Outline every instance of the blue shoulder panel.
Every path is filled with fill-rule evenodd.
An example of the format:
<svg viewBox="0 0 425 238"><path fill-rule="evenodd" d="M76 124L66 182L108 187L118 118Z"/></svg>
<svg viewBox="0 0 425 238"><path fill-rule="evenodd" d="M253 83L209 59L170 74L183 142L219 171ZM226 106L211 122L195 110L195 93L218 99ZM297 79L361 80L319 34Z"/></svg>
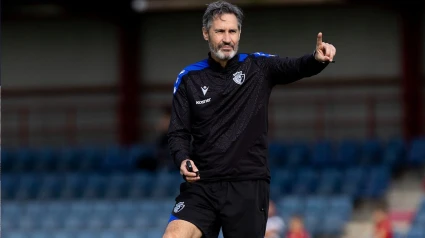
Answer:
<svg viewBox="0 0 425 238"><path fill-rule="evenodd" d="M256 57L261 57L259 56L266 57L273 57L278 55L274 55L261 52L256 52L252 54Z"/></svg>
<svg viewBox="0 0 425 238"><path fill-rule="evenodd" d="M239 62L243 62L248 56L248 54L239 54Z"/></svg>
<svg viewBox="0 0 425 238"><path fill-rule="evenodd" d="M210 65L208 65L208 60L206 59L202 61L200 61L198 62L188 66L181 71L178 76L176 80L174 85L174 89L173 94L175 94L181 82L183 76L190 72L191 71L201 70L206 68Z"/></svg>

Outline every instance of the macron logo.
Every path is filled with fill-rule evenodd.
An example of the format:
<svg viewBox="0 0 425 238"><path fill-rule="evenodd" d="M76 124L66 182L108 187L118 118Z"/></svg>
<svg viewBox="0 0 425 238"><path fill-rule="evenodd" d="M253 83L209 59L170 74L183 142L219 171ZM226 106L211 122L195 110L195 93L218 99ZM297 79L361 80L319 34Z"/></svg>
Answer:
<svg viewBox="0 0 425 238"><path fill-rule="evenodd" d="M209 99L199 100L201 101L196 101L196 104L202 104L209 103L211 100L211 98L207 98Z"/></svg>
<svg viewBox="0 0 425 238"><path fill-rule="evenodd" d="M201 88L204 95L205 96L207 92L209 87L205 86L201 87Z"/></svg>

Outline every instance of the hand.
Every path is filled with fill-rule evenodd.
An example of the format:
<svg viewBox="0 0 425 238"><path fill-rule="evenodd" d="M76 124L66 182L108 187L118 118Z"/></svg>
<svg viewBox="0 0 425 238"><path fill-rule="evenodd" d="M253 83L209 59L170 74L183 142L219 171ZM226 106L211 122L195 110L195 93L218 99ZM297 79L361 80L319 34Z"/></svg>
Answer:
<svg viewBox="0 0 425 238"><path fill-rule="evenodd" d="M328 43L322 42L322 32L318 33L317 40L316 48L315 59L320 62L328 62L333 61L333 59L336 53L336 49L333 45Z"/></svg>
<svg viewBox="0 0 425 238"><path fill-rule="evenodd" d="M198 170L195 164L192 160L186 159L181 163L180 170L180 174L184 176L188 182L194 182L200 179L199 172L197 177L197 172L200 170ZM193 169L194 172L189 172L187 169L186 165L186 161L187 161L189 160L192 165Z"/></svg>

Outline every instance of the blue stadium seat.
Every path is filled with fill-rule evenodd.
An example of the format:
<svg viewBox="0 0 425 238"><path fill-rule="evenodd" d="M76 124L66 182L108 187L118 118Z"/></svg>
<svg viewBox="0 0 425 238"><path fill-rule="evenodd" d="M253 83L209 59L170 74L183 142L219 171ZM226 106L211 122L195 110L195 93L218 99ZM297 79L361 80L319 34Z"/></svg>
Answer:
<svg viewBox="0 0 425 238"><path fill-rule="evenodd" d="M19 176L19 186L15 199L20 200L34 200L37 196L40 185L41 187L42 180L40 175L38 174L26 173L28 174L23 174Z"/></svg>
<svg viewBox="0 0 425 238"><path fill-rule="evenodd" d="M327 195L335 194L339 193L341 186L341 182L343 175L341 171L342 170L334 169L325 169L321 171L321 173L316 192L316 194Z"/></svg>
<svg viewBox="0 0 425 238"><path fill-rule="evenodd" d="M105 156L105 155L104 151L98 148L92 147L87 147L79 149L79 156L77 157L79 162L78 164L78 168L80 171L89 172L100 170L102 167Z"/></svg>
<svg viewBox="0 0 425 238"><path fill-rule="evenodd" d="M423 138L417 138L412 141L407 153L408 153L407 158L409 165L416 166L420 166L425 164L425 137Z"/></svg>
<svg viewBox="0 0 425 238"><path fill-rule="evenodd" d="M329 199L329 208L328 212L332 214L337 214L341 217L340 218L346 221L350 219L352 213L353 207L351 199L347 196L334 196Z"/></svg>
<svg viewBox="0 0 425 238"><path fill-rule="evenodd" d="M139 161L147 160L155 158L155 155L156 151L154 146L152 145L147 144L143 145L139 144L137 144L130 147L128 153L130 164L134 166L141 162Z"/></svg>
<svg viewBox="0 0 425 238"><path fill-rule="evenodd" d="M312 166L319 167L323 167L331 165L335 160L334 157L334 150L332 142L328 140L322 140L324 141L319 141L314 144L313 145L310 163L311 163Z"/></svg>
<svg viewBox="0 0 425 238"><path fill-rule="evenodd" d="M108 176L108 182L107 184L105 198L110 199L125 198L127 197L131 187L131 178L129 175L121 174L113 174L110 176Z"/></svg>
<svg viewBox="0 0 425 238"><path fill-rule="evenodd" d="M65 177L65 183L60 195L61 199L75 199L82 198L83 193L88 183L88 179L87 176L80 173L76 173L74 174L66 174Z"/></svg>
<svg viewBox="0 0 425 238"><path fill-rule="evenodd" d="M386 143L384 149L383 147L383 151L382 160L383 164L387 165L393 168L396 166L400 166L402 164L405 157L406 150L406 146L404 140L400 139L391 139Z"/></svg>
<svg viewBox="0 0 425 238"><path fill-rule="evenodd" d="M345 172L343 178L341 189L341 194L346 195L353 198L359 198L361 194L361 186L365 183L365 179L366 175L363 167L349 167Z"/></svg>
<svg viewBox="0 0 425 238"><path fill-rule="evenodd" d="M299 167L305 165L309 162L310 152L308 146L305 142L294 141L294 142L288 144L286 148L285 157L285 167L290 168Z"/></svg>
<svg viewBox="0 0 425 238"><path fill-rule="evenodd" d="M36 162L34 167L34 171L43 172L49 172L56 171L56 170L58 163L58 157L59 159L58 152L53 148L46 147L44 148L40 148L34 151L35 155Z"/></svg>
<svg viewBox="0 0 425 238"><path fill-rule="evenodd" d="M301 168L298 172L292 188L292 193L298 195L306 195L315 193L316 187L317 187L318 177L319 177L317 171L311 168Z"/></svg>
<svg viewBox="0 0 425 238"><path fill-rule="evenodd" d="M102 170L105 171L111 171L109 172L120 171L125 172L130 171L135 167L130 164L131 160L129 158L129 151L125 148L114 146L115 147L110 147L106 150L104 159L102 165Z"/></svg>
<svg viewBox="0 0 425 238"><path fill-rule="evenodd" d="M313 235L313 237L320 232L321 220L322 219L321 214L319 214L315 212L308 212L306 211L303 217L304 225L309 234Z"/></svg>
<svg viewBox="0 0 425 238"><path fill-rule="evenodd" d="M358 161L360 165L375 165L380 163L381 162L382 150L382 146L380 141L376 139L369 139L365 141L364 140L362 147L362 151L361 156L359 161Z"/></svg>
<svg viewBox="0 0 425 238"><path fill-rule="evenodd" d="M16 194L18 190L19 186L18 175L4 174L1 177L1 198L4 200L15 200Z"/></svg>
<svg viewBox="0 0 425 238"><path fill-rule="evenodd" d="M305 212L307 212L317 214L321 214L326 213L327 210L329 205L327 200L325 197L317 196L309 196L305 201Z"/></svg>
<svg viewBox="0 0 425 238"><path fill-rule="evenodd" d="M92 174L88 176L87 186L85 188L83 197L87 199L97 199L104 198L104 197L106 193L106 189L108 185L108 181L106 176L98 174Z"/></svg>
<svg viewBox="0 0 425 238"><path fill-rule="evenodd" d="M36 164L37 163L35 150L30 148L20 148L15 151L15 161L16 159L15 166L15 170L21 172L31 172L33 171Z"/></svg>
<svg viewBox="0 0 425 238"><path fill-rule="evenodd" d="M144 237L142 233L137 231L125 231L124 233L123 231L122 238L142 238Z"/></svg>
<svg viewBox="0 0 425 238"><path fill-rule="evenodd" d="M76 148L64 147L59 150L58 154L58 158L57 171L61 172L65 172L78 171L80 167L81 155L82 152Z"/></svg>
<svg viewBox="0 0 425 238"><path fill-rule="evenodd" d="M57 199L61 196L60 195L63 185L65 181L63 176L59 175L54 175L48 174L50 175L44 175L42 178L42 182L37 195L37 199L41 200L50 199Z"/></svg>
<svg viewBox="0 0 425 238"><path fill-rule="evenodd" d="M65 230L72 231L76 231L85 229L88 225L89 218L88 220L86 216L77 215L71 214L73 215L69 215L64 218L64 223L63 225Z"/></svg>
<svg viewBox="0 0 425 238"><path fill-rule="evenodd" d="M154 188L152 192L151 197L156 199L161 198L165 198L172 197L178 195L180 182L181 183L185 181L182 178L179 173L158 172L156 176L155 181Z"/></svg>
<svg viewBox="0 0 425 238"><path fill-rule="evenodd" d="M19 230L24 231L32 231L40 228L41 226L40 216L39 215L37 216L26 215L19 217Z"/></svg>
<svg viewBox="0 0 425 238"><path fill-rule="evenodd" d="M286 220L292 216L295 215L299 215L304 213L305 201L303 197L295 196L284 196L276 202L277 207L281 216Z"/></svg>
<svg viewBox="0 0 425 238"><path fill-rule="evenodd" d="M155 238L162 237L162 236L164 232L162 229L153 229L148 231L147 231L145 235L145 238Z"/></svg>
<svg viewBox="0 0 425 238"><path fill-rule="evenodd" d="M53 215L48 213L44 215L43 214L43 218L41 221L41 229L46 231L59 230L64 228L64 223L63 214L61 215L56 215L58 214Z"/></svg>
<svg viewBox="0 0 425 238"><path fill-rule="evenodd" d="M15 171L16 159L14 155L15 155L15 150L8 148L1 148L1 156L2 172L5 173L11 172Z"/></svg>
<svg viewBox="0 0 425 238"><path fill-rule="evenodd" d="M128 200L122 200L116 203L116 213L120 215L130 216L130 217L134 216L138 214L138 212L135 208L136 206L136 202Z"/></svg>
<svg viewBox="0 0 425 238"><path fill-rule="evenodd" d="M282 167L284 166L286 161L285 154L285 148L284 144L280 142L274 141L275 142L270 142L268 146L269 164L272 167Z"/></svg>
<svg viewBox="0 0 425 238"><path fill-rule="evenodd" d="M272 193L276 192L276 196L275 197L277 198L282 195L290 193L292 188L293 182L295 178L295 173L289 169L285 169L280 168L272 170L271 185Z"/></svg>
<svg viewBox="0 0 425 238"><path fill-rule="evenodd" d="M339 237L343 232L345 224L345 221L340 219L340 217L336 215L330 214L326 214L323 218L323 222L320 230L322 234L330 235Z"/></svg>
<svg viewBox="0 0 425 238"><path fill-rule="evenodd" d="M364 186L365 186L362 192L362 196L366 198L380 198L384 196L385 192L389 186L390 180L390 172L388 167L384 166L375 166L377 167L373 167L368 170L368 175L366 178Z"/></svg>
<svg viewBox="0 0 425 238"><path fill-rule="evenodd" d="M132 175L132 186L129 192L129 197L135 199L146 198L150 196L151 195L154 188L155 176L156 175L150 172L143 172L141 173L137 173Z"/></svg>
<svg viewBox="0 0 425 238"><path fill-rule="evenodd" d="M335 166L345 168L349 166L352 166L356 164L358 159L360 156L360 149L359 144L357 141L353 140L343 140L339 145L337 151L336 150L335 162Z"/></svg>

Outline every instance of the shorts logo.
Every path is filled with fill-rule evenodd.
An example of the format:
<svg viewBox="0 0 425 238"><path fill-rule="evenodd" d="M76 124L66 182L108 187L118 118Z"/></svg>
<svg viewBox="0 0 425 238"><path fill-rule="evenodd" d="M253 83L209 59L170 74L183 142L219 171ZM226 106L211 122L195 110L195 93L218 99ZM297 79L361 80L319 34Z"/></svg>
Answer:
<svg viewBox="0 0 425 238"><path fill-rule="evenodd" d="M173 209L174 213L178 213L179 212L185 207L184 202L180 202L176 204L174 210Z"/></svg>
<svg viewBox="0 0 425 238"><path fill-rule="evenodd" d="M233 77L234 75L233 80L234 82L240 85L244 82L245 78L245 74L242 73L242 71L239 71L233 74Z"/></svg>

